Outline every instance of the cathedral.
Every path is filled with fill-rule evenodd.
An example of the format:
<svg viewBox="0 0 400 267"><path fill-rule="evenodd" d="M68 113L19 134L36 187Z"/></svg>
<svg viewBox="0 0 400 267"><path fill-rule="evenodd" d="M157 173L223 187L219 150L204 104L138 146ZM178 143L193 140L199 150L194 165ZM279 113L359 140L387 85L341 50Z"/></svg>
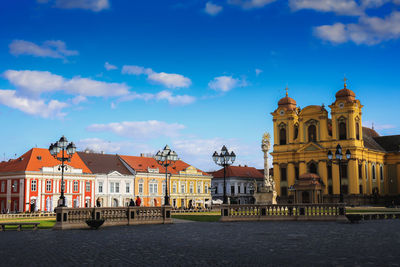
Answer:
<svg viewBox="0 0 400 267"><path fill-rule="evenodd" d="M345 81L344 88L336 93L334 102L329 106L330 114L324 105L311 105L301 109L294 99L290 98L286 89L286 96L278 101L278 108L272 113L274 131L273 164L274 179L277 193L280 198L293 200L299 203L306 203L329 202L334 201L335 197L342 193L346 200L351 198L364 199L371 197L391 196L400 195L400 135L386 136L381 136L372 128L362 127L362 112L363 106L352 90L348 89ZM334 156L339 144L342 149L342 157L340 161ZM296 193L302 190L301 194ZM327 157L330 152L331 157Z"/></svg>

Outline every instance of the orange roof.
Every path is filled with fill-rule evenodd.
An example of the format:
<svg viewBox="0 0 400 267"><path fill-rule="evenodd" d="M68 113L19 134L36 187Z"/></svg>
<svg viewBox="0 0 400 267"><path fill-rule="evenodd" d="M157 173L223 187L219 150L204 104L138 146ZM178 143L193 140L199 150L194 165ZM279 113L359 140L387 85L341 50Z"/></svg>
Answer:
<svg viewBox="0 0 400 267"><path fill-rule="evenodd" d="M148 172L148 168L157 168L159 169L159 173L165 173L165 169L162 165L158 164L156 160L155 159L150 157L128 156L124 155L120 155L121 158L132 168L136 171L139 172ZM179 172L184 170L190 166L190 165L181 160L177 160L173 165L168 167L168 173L175 174L179 174ZM208 175L208 174L198 169L196 170L200 171L203 175Z"/></svg>
<svg viewBox="0 0 400 267"><path fill-rule="evenodd" d="M61 162L53 157L50 153L48 149L38 148L33 148L18 158L7 162L0 162L0 172L10 172L33 171L40 171L44 167L52 167L61 164ZM82 169L83 173L92 173L88 168L83 162L76 152L72 157L70 162L66 162L65 164L77 169Z"/></svg>

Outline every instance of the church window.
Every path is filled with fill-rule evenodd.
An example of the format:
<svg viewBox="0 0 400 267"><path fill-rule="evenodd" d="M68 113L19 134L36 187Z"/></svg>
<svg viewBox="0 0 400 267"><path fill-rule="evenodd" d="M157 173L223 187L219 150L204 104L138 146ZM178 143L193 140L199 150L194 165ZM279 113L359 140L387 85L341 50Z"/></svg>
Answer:
<svg viewBox="0 0 400 267"><path fill-rule="evenodd" d="M286 169L287 168L284 167L280 168L281 176L281 181L287 181L287 174Z"/></svg>
<svg viewBox="0 0 400 267"><path fill-rule="evenodd" d="M360 130L359 127L360 129L359 124L357 121L356 126L356 139L359 140L360 140Z"/></svg>
<svg viewBox="0 0 400 267"><path fill-rule="evenodd" d="M366 161L365 166L366 180L368 180L368 164Z"/></svg>
<svg viewBox="0 0 400 267"><path fill-rule="evenodd" d="M375 180L376 180L376 170L375 165L372 165L372 179Z"/></svg>
<svg viewBox="0 0 400 267"><path fill-rule="evenodd" d="M285 128L281 128L279 133L281 134L279 134L280 138L280 145L285 145L286 143L286 130Z"/></svg>
<svg viewBox="0 0 400 267"><path fill-rule="evenodd" d="M359 179L362 179L362 165L360 164L359 163L358 168Z"/></svg>
<svg viewBox="0 0 400 267"><path fill-rule="evenodd" d="M309 166L309 173L312 173L317 174L317 165L314 163L310 163Z"/></svg>
<svg viewBox="0 0 400 267"><path fill-rule="evenodd" d="M340 122L339 125L339 139L341 140L345 140L347 139L347 135L346 124L345 122Z"/></svg>
<svg viewBox="0 0 400 267"><path fill-rule="evenodd" d="M298 127L297 123L294 127L294 139L297 139L299 130Z"/></svg>
<svg viewBox="0 0 400 267"><path fill-rule="evenodd" d="M329 185L328 188L328 194L333 194L333 189L332 185Z"/></svg>
<svg viewBox="0 0 400 267"><path fill-rule="evenodd" d="M327 166L327 170L328 180L332 180L332 165L328 164Z"/></svg>
<svg viewBox="0 0 400 267"><path fill-rule="evenodd" d="M384 182L383 171L383 167L384 166L380 165L380 178L381 180L379 181Z"/></svg>
<svg viewBox="0 0 400 267"><path fill-rule="evenodd" d="M295 179L299 179L299 167L297 166L295 166Z"/></svg>
<svg viewBox="0 0 400 267"><path fill-rule="evenodd" d="M308 128L308 141L311 142L315 142L316 140L316 126L314 125L310 125Z"/></svg>
<svg viewBox="0 0 400 267"><path fill-rule="evenodd" d="M348 171L347 164L343 163L341 165L341 177L344 178L348 178Z"/></svg>
<svg viewBox="0 0 400 267"><path fill-rule="evenodd" d="M363 186L361 185L359 185L359 194L363 194Z"/></svg>
<svg viewBox="0 0 400 267"><path fill-rule="evenodd" d="M287 187L283 186L281 188L281 196L287 196Z"/></svg>

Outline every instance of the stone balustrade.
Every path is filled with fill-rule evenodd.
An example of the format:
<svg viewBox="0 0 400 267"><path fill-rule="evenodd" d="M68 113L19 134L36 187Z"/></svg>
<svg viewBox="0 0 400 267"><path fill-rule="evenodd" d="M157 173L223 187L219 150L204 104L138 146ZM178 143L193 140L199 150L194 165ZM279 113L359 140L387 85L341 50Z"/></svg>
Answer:
<svg viewBox="0 0 400 267"><path fill-rule="evenodd" d="M33 212L31 213L12 213L0 214L0 219L5 219L24 218L28 218L45 217L55 217L56 215L55 213L51 212L45 212L47 213L39 212Z"/></svg>
<svg viewBox="0 0 400 267"><path fill-rule="evenodd" d="M345 208L344 204L335 203L333 204L288 204L266 205L258 205L254 204L242 205L221 205L221 217L220 221L299 221L347 221L345 214Z"/></svg>
<svg viewBox="0 0 400 267"><path fill-rule="evenodd" d="M89 228L85 221L92 219L101 220L105 220L103 226L131 225L144 224L165 224L172 223L171 212L171 206L153 207L132 207L112 207L78 208L56 207L56 222L54 229L64 230L65 229L70 229Z"/></svg>

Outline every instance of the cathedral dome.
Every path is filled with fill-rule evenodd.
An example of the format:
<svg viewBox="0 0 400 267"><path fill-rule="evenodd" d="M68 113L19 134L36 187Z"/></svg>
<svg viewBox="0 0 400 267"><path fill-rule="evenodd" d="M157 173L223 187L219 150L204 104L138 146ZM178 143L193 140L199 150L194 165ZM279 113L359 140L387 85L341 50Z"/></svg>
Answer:
<svg viewBox="0 0 400 267"><path fill-rule="evenodd" d="M355 93L349 89L347 87L346 81L347 79L345 78L344 88L338 91L335 96L337 100L340 99L344 100L353 101L355 100Z"/></svg>
<svg viewBox="0 0 400 267"><path fill-rule="evenodd" d="M279 100L278 105L280 107L286 108L288 110L293 110L295 109L297 104L295 100L289 97L287 92L286 91L286 96L283 98ZM286 89L288 89L287 87Z"/></svg>

